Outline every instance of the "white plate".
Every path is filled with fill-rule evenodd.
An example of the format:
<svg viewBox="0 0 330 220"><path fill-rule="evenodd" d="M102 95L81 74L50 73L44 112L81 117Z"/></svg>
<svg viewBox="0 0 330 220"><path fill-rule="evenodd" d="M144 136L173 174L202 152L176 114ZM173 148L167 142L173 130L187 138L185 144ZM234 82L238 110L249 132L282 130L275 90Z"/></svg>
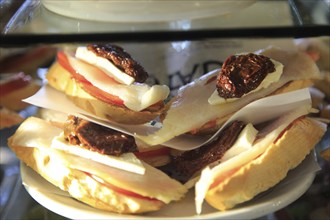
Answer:
<svg viewBox="0 0 330 220"><path fill-rule="evenodd" d="M222 212L216 210L204 203L202 214L198 216L195 212L194 201L194 195L193 191L189 192L185 199L179 202L170 204L158 211L141 215L121 215L95 209L72 198L65 192L60 190L45 180L33 170L21 163L21 172L22 180L29 194L39 203L48 209L58 214L71 219L149 219L237 219L258 218L281 209L294 201L298 198L309 188L313 181L315 176L315 172L319 167L315 161L315 157L311 154L295 169L289 172L288 176L280 183L271 189L259 195L252 200L241 205L231 210Z"/></svg>
<svg viewBox="0 0 330 220"><path fill-rule="evenodd" d="M42 0L43 5L49 10L58 14L69 17L81 19L108 22L157 22L192 19L221 15L245 8L255 2L257 0L223 0L219 1L209 0L205 0L201 1L197 0L182 0L178 1L156 0L106 0L102 1L76 0Z"/></svg>

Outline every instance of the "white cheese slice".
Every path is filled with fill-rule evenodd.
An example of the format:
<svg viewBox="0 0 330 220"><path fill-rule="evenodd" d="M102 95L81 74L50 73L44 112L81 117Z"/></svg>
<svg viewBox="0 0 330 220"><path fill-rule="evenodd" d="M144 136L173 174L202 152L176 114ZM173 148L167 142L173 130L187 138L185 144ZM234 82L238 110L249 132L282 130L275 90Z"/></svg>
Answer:
<svg viewBox="0 0 330 220"><path fill-rule="evenodd" d="M120 155L122 156L117 156L105 155L72 145L65 141L63 133L60 134L60 135L54 138L52 142L51 147L55 149L61 150L68 153L88 159L113 167L121 169L143 175L145 172L145 168L142 163L133 153L128 153Z"/></svg>
<svg viewBox="0 0 330 220"><path fill-rule="evenodd" d="M17 131L14 136L13 144L19 146L40 148L45 149L52 148L60 150L68 154L78 155L81 158L85 158L89 163L94 160L107 166L110 166L118 169L136 173L140 175L145 173L145 168L141 161L137 158L131 153L116 157L103 155L96 152L92 152L88 150L65 143L62 134L62 129L55 126L41 119L34 117L30 117L22 123Z"/></svg>
<svg viewBox="0 0 330 220"><path fill-rule="evenodd" d="M213 174L210 168L208 167L207 167L203 169L200 176L200 180L196 182L195 187L195 202L196 212L197 214L201 214L202 210L202 205L207 192L212 182L210 181L200 181L206 179L211 179Z"/></svg>
<svg viewBox="0 0 330 220"><path fill-rule="evenodd" d="M154 104L167 98L170 92L168 86L164 85L156 85L150 86L146 84L142 83L135 83L128 85L121 84L115 81L110 77L106 76L103 71L96 67L73 57L67 54L68 59L72 67L88 81L94 86L107 93L117 96L123 100L125 106L130 109L134 111L140 111Z"/></svg>
<svg viewBox="0 0 330 220"><path fill-rule="evenodd" d="M145 163L142 163L146 169L144 175L128 172L99 163L74 155L65 153L62 151L51 149L51 160L56 160L68 167L72 169L76 169L90 174L99 180L102 179L105 183L109 183L122 189L139 194L139 195L151 198L155 198L167 204L172 201L181 199L187 191L186 187L177 181L171 178L161 171Z"/></svg>
<svg viewBox="0 0 330 220"><path fill-rule="evenodd" d="M226 152L221 159L221 163L251 148L258 132L251 123L248 123L243 129L239 135L237 139L231 148L228 150Z"/></svg>
<svg viewBox="0 0 330 220"><path fill-rule="evenodd" d="M116 67L112 62L105 58L98 56L94 53L93 52L88 50L87 47L77 47L75 56L80 59L93 65L96 66L106 73L109 76L113 78L117 81L124 84L128 85L132 84L135 80L134 78L128 75Z"/></svg>
<svg viewBox="0 0 330 220"><path fill-rule="evenodd" d="M35 147L37 148L41 146L45 147L50 146L54 137L59 135L63 130L62 129L52 125L46 121L35 117L30 117L23 121L23 122L16 131L14 136L12 137L13 139L13 145L20 146L31 147Z"/></svg>
<svg viewBox="0 0 330 220"><path fill-rule="evenodd" d="M283 64L275 60L271 59L275 67L275 71L271 73L268 73L264 80L263 80L257 88L242 96L243 97L251 93L253 93L265 88L269 87L272 83L277 82L278 82L283 72L283 68L284 68ZM227 99L220 97L217 90L215 90L209 98L208 101L211 105L215 105L224 103L228 102L232 102L241 99L239 98L229 98Z"/></svg>

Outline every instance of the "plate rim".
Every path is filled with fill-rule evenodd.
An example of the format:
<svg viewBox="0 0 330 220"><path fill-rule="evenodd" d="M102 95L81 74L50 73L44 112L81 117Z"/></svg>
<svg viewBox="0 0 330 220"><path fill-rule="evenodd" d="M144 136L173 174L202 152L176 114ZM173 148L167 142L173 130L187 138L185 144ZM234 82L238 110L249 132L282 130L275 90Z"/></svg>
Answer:
<svg viewBox="0 0 330 220"><path fill-rule="evenodd" d="M256 218L261 217L276 211L295 201L306 192L313 182L317 172L312 172L304 173L303 175L298 173L298 176L292 175L293 171L300 167L306 166L316 160L315 155L311 152L297 167L290 171L286 177L278 184L266 191L258 195L250 201L242 204L233 209L223 212L215 210L215 212L198 215L182 216L176 217L174 216L140 215L118 214L96 209L76 200L75 201L84 206L87 206L89 209L82 210L76 207L69 207L59 201L64 200L66 201L74 199L68 195L61 195L43 191L37 188L23 184L26 190L34 200L36 200L41 205L53 212L68 218L73 218L77 217L76 210L81 211L79 219L85 219L80 216L84 215L86 220L92 217L100 219L112 218L121 219L165 219L188 219L238 219L243 217ZM21 162L20 167L22 182L24 183L29 172L32 172L40 178L42 182L38 183L42 185L44 184L48 184L55 189L64 192L47 181L31 168ZM249 205L249 202L257 200L263 200L266 196L266 201L259 203ZM288 190L291 186L296 190ZM274 194L271 198L267 198L270 195ZM94 209L98 212L93 214ZM275 193L279 191L283 191L278 194Z"/></svg>
<svg viewBox="0 0 330 220"><path fill-rule="evenodd" d="M180 4L181 11L176 8L178 7L173 8L172 4L165 1L143 1L137 2L133 1L134 5L132 7L132 1L120 2L121 1L107 2L100 2L97 4L89 1L81 2L71 1L65 2L61 2L49 0L42 0L41 3L46 9L53 13L70 18L77 19L100 22L117 22L122 23L129 22L140 23L170 22L184 20L190 20L206 18L228 14L234 11L241 10L248 7L258 1L256 0L237 1L234 5L231 1L222 1L218 2L214 1L177 1L176 4ZM139 10L135 10L135 5L141 5ZM98 11L98 15L94 15L96 11ZM140 15L142 11L144 14Z"/></svg>

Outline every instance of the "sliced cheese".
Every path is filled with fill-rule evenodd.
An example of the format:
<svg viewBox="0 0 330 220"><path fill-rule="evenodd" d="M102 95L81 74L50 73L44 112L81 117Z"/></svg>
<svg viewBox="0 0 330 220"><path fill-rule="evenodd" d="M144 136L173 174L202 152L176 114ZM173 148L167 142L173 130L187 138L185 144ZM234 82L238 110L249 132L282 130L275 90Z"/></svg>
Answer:
<svg viewBox="0 0 330 220"><path fill-rule="evenodd" d="M166 203L168 203L174 200L178 200L183 197L187 190L185 186L173 179L172 179L164 173L157 169L145 163L143 164L146 169L144 175L140 175L135 173L125 171L111 167L77 156L71 154L67 154L62 151L54 151L51 158L55 158L66 166L88 173L101 179L106 182L125 190L136 193L143 196L151 198L155 198Z"/></svg>
<svg viewBox="0 0 330 220"><path fill-rule="evenodd" d="M271 73L268 73L264 80L263 80L257 88L253 90L246 94L244 94L241 98L251 93L253 93L265 88L269 87L272 83L277 82L278 82L283 72L283 68L284 68L283 64L275 60L271 59L271 60L275 67L275 71ZM226 99L219 96L218 91L215 89L211 96L209 97L208 101L211 105L215 105L224 103L228 102L232 102L241 99L239 98L230 98Z"/></svg>
<svg viewBox="0 0 330 220"><path fill-rule="evenodd" d="M160 101L165 100L168 96L170 92L168 86L164 85L156 85L150 86L146 84L142 83L134 83L130 85L121 84L117 82L112 78L106 75L103 71L96 67L92 65L75 58L67 54L68 59L72 67L88 81L96 87L105 92L119 97L123 101L125 106L130 109L134 111L140 111Z"/></svg>
<svg viewBox="0 0 330 220"><path fill-rule="evenodd" d="M125 73L115 66L112 62L105 58L98 56L93 52L88 50L87 47L77 47L75 56L80 59L93 65L98 67L99 68L105 73L112 78L121 83L128 85L132 84L135 80L134 78Z"/></svg>
<svg viewBox="0 0 330 220"><path fill-rule="evenodd" d="M143 175L145 172L145 168L140 160L132 153L127 153L120 156L116 156L106 155L91 151L87 149L78 147L70 144L65 140L62 132L61 134L53 139L51 146L52 148L61 150L68 153L88 159L92 160L96 162L104 164L108 166L114 167L139 174Z"/></svg>
<svg viewBox="0 0 330 220"><path fill-rule="evenodd" d="M52 125L49 123L41 119L34 117L29 117L21 124L15 133L13 137L13 145L18 146L30 147L34 147L39 148L40 146L43 147L48 147L51 145L53 138L57 136L63 131L62 129Z"/></svg>
<svg viewBox="0 0 330 220"><path fill-rule="evenodd" d="M132 153L125 154L117 157L115 156L104 155L96 152L93 152L83 148L77 146L71 145L65 142L62 134L63 130L41 119L34 117L30 117L21 124L19 128L15 134L13 141L13 145L28 147L33 147L37 148L44 149L52 148L60 150L68 154L78 155L80 158L84 158L88 161L95 161L102 164L131 172L136 173L140 175L145 173L145 168L141 161Z"/></svg>
<svg viewBox="0 0 330 220"><path fill-rule="evenodd" d="M301 116L306 115L310 112L312 106L303 106L281 117L274 121L259 134L258 135L263 137L260 141L256 143L249 149L227 160L212 168L207 167L201 171L201 177L196 184L195 191L195 200L196 210L199 214L202 208L201 206L202 204L208 189L218 178L222 178L224 182L226 178L230 178L230 172L236 169L253 160L266 151L266 150L290 124L293 121ZM207 178L203 177L207 176Z"/></svg>
<svg viewBox="0 0 330 220"><path fill-rule="evenodd" d="M209 188L212 183L211 181L201 181L204 180L212 179L213 174L210 168L208 167L207 167L203 169L201 173L200 178L195 184L195 204L196 212L197 214L201 214L202 210L202 205L206 196L207 192Z"/></svg>
<svg viewBox="0 0 330 220"><path fill-rule="evenodd" d="M251 123L250 123L246 125L239 135L237 139L231 148L228 150L226 152L221 159L221 163L251 148L256 137L258 132Z"/></svg>

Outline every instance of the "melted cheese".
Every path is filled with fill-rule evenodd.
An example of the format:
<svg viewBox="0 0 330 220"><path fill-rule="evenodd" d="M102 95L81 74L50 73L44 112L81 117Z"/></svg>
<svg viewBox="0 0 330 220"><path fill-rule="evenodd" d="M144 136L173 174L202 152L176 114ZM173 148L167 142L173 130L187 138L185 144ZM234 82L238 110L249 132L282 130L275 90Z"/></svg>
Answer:
<svg viewBox="0 0 330 220"><path fill-rule="evenodd" d="M87 47L78 47L75 56L78 58L86 62L99 68L105 73L112 78L113 78L117 81L123 84L129 85L133 83L135 80L134 78L128 75L116 67L112 62L105 58L97 56L96 54L91 51L88 50Z"/></svg>
<svg viewBox="0 0 330 220"><path fill-rule="evenodd" d="M164 85L156 85L150 86L146 84L142 83L134 83L130 85L126 85L118 83L110 77L106 77L103 71L94 66L75 58L68 55L68 59L72 67L87 80L91 83L96 87L107 93L117 96L124 101L124 105L128 108L134 111L140 111L162 100L166 99L169 94L169 88Z"/></svg>
<svg viewBox="0 0 330 220"><path fill-rule="evenodd" d="M283 72L283 68L284 68L283 64L275 60L271 59L275 67L275 71L271 73L268 73L264 80L263 80L257 88L242 96L243 97L251 93L253 93L265 88L269 87L272 83L277 82L278 82ZM221 104L223 103L236 101L237 100L241 98L229 98L227 99L220 97L216 89L209 98L208 101L211 105Z"/></svg>

